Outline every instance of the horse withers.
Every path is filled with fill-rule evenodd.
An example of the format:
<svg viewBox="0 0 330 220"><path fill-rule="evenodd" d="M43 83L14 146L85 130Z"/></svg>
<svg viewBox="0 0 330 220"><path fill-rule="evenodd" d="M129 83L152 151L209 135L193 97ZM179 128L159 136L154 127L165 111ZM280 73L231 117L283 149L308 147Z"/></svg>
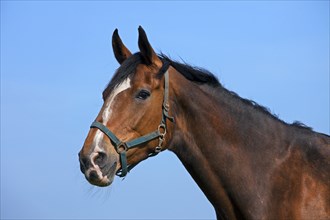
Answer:
<svg viewBox="0 0 330 220"><path fill-rule="evenodd" d="M318 133L299 123L288 124L274 116L265 108L252 101L244 99L223 87L214 75L207 71L174 61L164 55L157 55L151 46L143 29L139 27L139 52L132 54L122 42L116 29L113 34L112 43L114 54L120 66L103 92L103 105L91 127L79 156L81 170L90 183L99 186L107 186L112 183L116 174L123 177L138 163L167 149L175 153L214 207L218 219L330 219L330 136Z"/></svg>

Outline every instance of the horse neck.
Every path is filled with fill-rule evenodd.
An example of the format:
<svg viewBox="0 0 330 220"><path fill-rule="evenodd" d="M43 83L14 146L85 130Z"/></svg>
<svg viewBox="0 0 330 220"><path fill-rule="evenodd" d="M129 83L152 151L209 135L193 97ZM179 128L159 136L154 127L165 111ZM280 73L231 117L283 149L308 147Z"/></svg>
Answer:
<svg viewBox="0 0 330 220"><path fill-rule="evenodd" d="M256 210L260 210L267 204L267 170L272 168L270 157L283 151L281 143L277 145L273 141L275 137L274 130L278 131L276 135L283 140L286 133L284 125L263 113L256 112L251 105L242 107L239 99L233 100L232 96L223 88L212 88L207 85L198 85L191 82L175 71L171 76L170 86L171 108L176 120L173 130L169 149L175 153L215 208L218 217L225 219L234 219L240 217L246 217L259 216ZM264 148L271 143L273 148ZM253 214L248 212L253 210ZM261 182L262 178L266 180Z"/></svg>

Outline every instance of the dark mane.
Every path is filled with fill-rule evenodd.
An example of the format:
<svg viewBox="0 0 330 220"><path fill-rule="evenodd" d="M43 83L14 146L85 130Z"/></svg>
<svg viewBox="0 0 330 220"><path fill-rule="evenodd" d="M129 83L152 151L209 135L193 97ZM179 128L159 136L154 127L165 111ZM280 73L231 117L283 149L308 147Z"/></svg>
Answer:
<svg viewBox="0 0 330 220"><path fill-rule="evenodd" d="M171 60L170 58L163 54L161 54L160 57L162 60L166 60L166 61L186 78L191 81L195 82L199 84L206 84L215 87L219 86L220 84L218 80L212 73L207 70L203 68L193 66L186 63L180 63L176 61Z"/></svg>
<svg viewBox="0 0 330 220"><path fill-rule="evenodd" d="M224 87L222 85L214 75L209 71L199 67L195 67L190 65L186 63L180 63L172 60L162 53L159 58L164 59L167 61L179 72L189 80L193 81L200 84L207 84L212 87L216 87L220 88L228 94L234 99L243 103L246 105L250 106L254 109L267 115L287 125L287 123L280 119L279 119L277 115L271 113L271 112L268 108L258 104L255 101L242 98L234 92L228 90ZM290 126L294 127L301 128L308 130L312 130L313 129L298 121L294 121Z"/></svg>
<svg viewBox="0 0 330 220"><path fill-rule="evenodd" d="M166 61L187 79L198 84L204 84L208 85L213 88L219 88L223 91L227 93L229 96L243 104L247 105L258 111L279 121L285 124L288 124L280 119L279 119L277 115L271 113L271 112L268 108L258 104L255 101L242 98L234 92L227 90L218 80L212 73L207 70L203 68L193 66L186 63L182 63L174 61L164 54L160 54L159 57L163 62ZM115 74L110 81L103 92L103 99L105 99L116 86L124 81L126 78L135 73L137 65L143 63L143 58L139 52L134 54L124 61L120 67L116 70ZM308 130L313 130L309 127L300 122L296 121L289 125L291 126Z"/></svg>

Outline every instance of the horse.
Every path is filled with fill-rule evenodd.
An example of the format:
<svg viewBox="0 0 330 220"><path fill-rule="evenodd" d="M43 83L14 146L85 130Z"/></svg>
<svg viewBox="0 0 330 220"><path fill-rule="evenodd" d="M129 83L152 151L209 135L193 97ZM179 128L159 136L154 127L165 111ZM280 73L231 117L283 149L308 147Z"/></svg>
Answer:
<svg viewBox="0 0 330 220"><path fill-rule="evenodd" d="M138 40L139 52L132 54L122 42L117 29L113 32L112 41L114 55L120 66L102 93L104 103L90 129L79 155L80 168L85 177L91 184L102 187L110 185L113 181L115 175L122 177L126 176L130 170L140 162L165 150L174 152L213 206L218 219L330 219L330 135L315 132L310 128L299 122L290 124L281 120L266 108L250 100L245 99L226 89L213 74L204 69L175 61L163 54L157 54L152 47L143 28L139 26L138 30L139 34Z"/></svg>

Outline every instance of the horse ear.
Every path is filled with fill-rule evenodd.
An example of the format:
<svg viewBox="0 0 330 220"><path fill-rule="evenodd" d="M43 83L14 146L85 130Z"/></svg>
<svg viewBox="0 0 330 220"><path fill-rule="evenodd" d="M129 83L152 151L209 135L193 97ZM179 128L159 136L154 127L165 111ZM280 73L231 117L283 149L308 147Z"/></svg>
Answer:
<svg viewBox="0 0 330 220"><path fill-rule="evenodd" d="M162 62L154 51L149 42L145 32L143 28L140 25L138 29L139 34L138 45L143 58L147 65L151 65L153 64L160 68L162 66Z"/></svg>
<svg viewBox="0 0 330 220"><path fill-rule="evenodd" d="M132 55L132 54L126 47L123 43L118 33L118 29L115 29L112 36L112 44L113 50L115 57L120 64L122 64L126 59Z"/></svg>

